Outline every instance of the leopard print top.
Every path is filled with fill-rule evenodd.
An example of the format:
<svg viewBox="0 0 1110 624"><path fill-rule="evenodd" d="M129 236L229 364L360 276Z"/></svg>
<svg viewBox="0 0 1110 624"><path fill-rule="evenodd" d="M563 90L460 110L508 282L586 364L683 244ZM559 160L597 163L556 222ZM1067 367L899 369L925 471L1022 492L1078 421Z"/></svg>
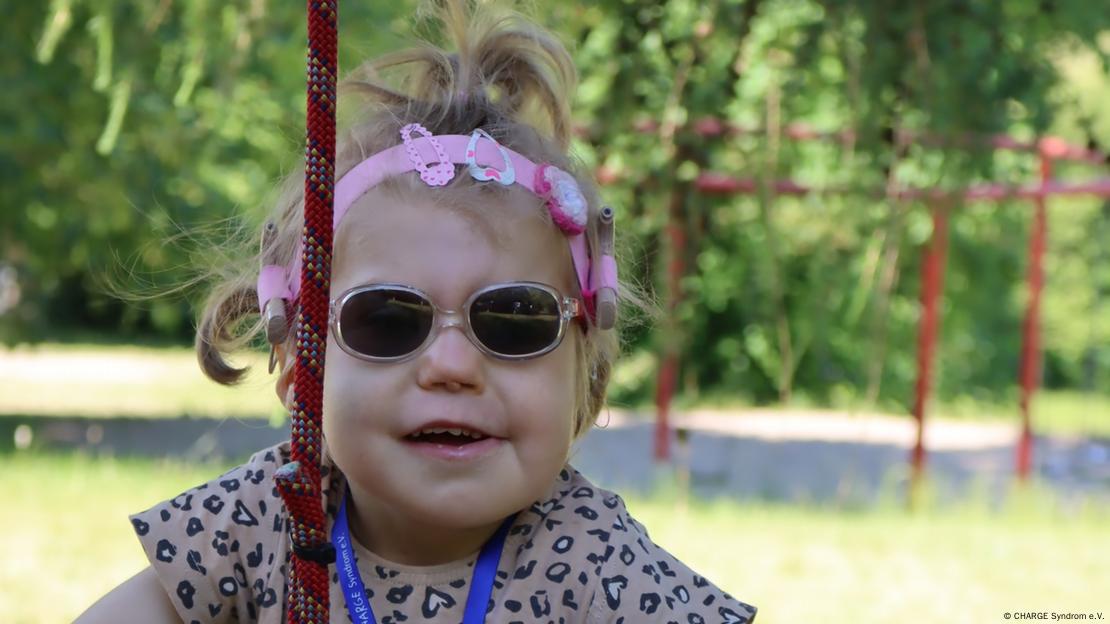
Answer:
<svg viewBox="0 0 1110 624"><path fill-rule="evenodd" d="M500 561L485 621L492 623L526 622L593 623L611 622L748 623L754 620L757 608L734 599L651 541L645 528L632 518L618 495L595 486L568 464L545 496L520 513L511 528ZM246 464L129 518L150 562L184 622L252 622L275 624L282 622L285 575L291 554L284 506L271 480L274 470L290 460L288 441L255 453ZM366 583L368 599L381 624L404 622L461 622L476 556L439 566L413 567L386 561L353 542L358 567ZM329 528L345 488L341 473L325 465L323 483ZM333 567L331 589L331 622L350 623Z"/></svg>

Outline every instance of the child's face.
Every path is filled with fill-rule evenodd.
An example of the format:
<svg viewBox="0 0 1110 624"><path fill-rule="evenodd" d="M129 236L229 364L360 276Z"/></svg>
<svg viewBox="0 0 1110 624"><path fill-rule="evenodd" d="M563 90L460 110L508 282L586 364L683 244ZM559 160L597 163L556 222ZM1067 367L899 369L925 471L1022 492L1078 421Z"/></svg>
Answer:
<svg viewBox="0 0 1110 624"><path fill-rule="evenodd" d="M458 327L443 328L425 351L402 363L374 363L356 359L340 348L331 332L327 344L323 427L331 456L345 474L354 492L395 514L455 528L474 527L499 520L543 495L566 461L572 435L575 363L580 330L570 323L560 347L538 358L510 362L484 355ZM523 191L480 208L501 235L498 246L465 218L437 205L427 193L399 195L374 188L351 207L337 233L331 286L333 299L354 286L385 282L406 284L424 291L443 310L460 310L470 294L487 284L520 280L537 281L556 287L565 297L574 295L570 255L564 235L529 212L537 210L535 198ZM440 418L470 424L504 439L485 456L466 460L434 458L419 452L404 438L418 428Z"/></svg>

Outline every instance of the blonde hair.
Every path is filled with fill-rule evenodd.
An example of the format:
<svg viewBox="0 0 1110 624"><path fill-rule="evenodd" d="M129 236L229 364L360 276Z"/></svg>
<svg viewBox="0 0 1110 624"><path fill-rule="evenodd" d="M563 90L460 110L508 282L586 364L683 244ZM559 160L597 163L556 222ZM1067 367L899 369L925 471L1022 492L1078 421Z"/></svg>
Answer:
<svg viewBox="0 0 1110 624"><path fill-rule="evenodd" d="M365 63L340 85L341 97L359 96L365 103L350 127L337 133L337 178L370 155L398 144L400 127L418 121L434 134L468 134L482 127L499 142L537 163L549 162L574 175L589 203L587 238L592 258L599 257L597 218L601 205L595 182L568 154L571 138L570 102L578 79L570 55L556 37L515 12L488 4L478 5L461 1L438 2L430 15L440 23L445 37L458 52L450 53L427 42ZM242 380L248 368L233 368L224 356L254 341L264 330L258 314L255 284L264 257L288 267L297 248L303 225L303 170L287 177L268 219L278 227L269 248L244 247L241 261L225 268L202 310L195 343L200 366L209 379L230 386ZM579 437L595 423L604 401L614 361L620 352L618 331L601 331L591 320L577 352L574 437ZM468 195L507 193L501 185L476 183L468 175L457 175L447 188L452 199L444 206L474 219L490 218L479 213L482 202L455 201ZM622 309L635 308L651 320L658 317L657 308L636 284L622 278L618 296L618 328L628 324ZM381 184L401 192L433 192L411 175L389 178ZM535 201L537 215L555 227L541 201ZM284 351L290 352L294 338L291 327ZM435 190L437 201L444 202L443 190ZM621 263L620 239L614 254Z"/></svg>

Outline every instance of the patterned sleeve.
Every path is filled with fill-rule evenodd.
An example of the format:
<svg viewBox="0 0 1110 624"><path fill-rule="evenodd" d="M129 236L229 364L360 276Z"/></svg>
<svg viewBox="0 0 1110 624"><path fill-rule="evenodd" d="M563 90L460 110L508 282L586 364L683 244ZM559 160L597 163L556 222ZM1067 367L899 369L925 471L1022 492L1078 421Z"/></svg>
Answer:
<svg viewBox="0 0 1110 624"><path fill-rule="evenodd" d="M257 622L261 611L272 608L280 611L284 580L276 568L284 562L282 502L273 493L272 475L278 461L276 449L267 449L256 454L247 462L208 482L188 490L147 510L131 515L130 520L150 563L183 622Z"/></svg>
<svg viewBox="0 0 1110 624"><path fill-rule="evenodd" d="M620 530L613 532L613 549L601 567L588 619L589 624L649 622L684 624L749 624L754 622L757 608L734 598L691 569L668 552L651 541L645 528L628 514L622 500L619 510Z"/></svg>

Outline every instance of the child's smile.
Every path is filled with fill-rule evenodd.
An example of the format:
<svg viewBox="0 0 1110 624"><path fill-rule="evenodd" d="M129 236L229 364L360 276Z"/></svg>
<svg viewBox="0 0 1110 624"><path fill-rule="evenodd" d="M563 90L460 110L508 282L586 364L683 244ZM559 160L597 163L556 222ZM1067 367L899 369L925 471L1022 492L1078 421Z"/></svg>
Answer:
<svg viewBox="0 0 1110 624"><path fill-rule="evenodd" d="M415 451L430 457L447 461L460 461L477 460L495 451L505 440L471 423L449 421L441 419L422 427L405 437L405 441L411 445Z"/></svg>

